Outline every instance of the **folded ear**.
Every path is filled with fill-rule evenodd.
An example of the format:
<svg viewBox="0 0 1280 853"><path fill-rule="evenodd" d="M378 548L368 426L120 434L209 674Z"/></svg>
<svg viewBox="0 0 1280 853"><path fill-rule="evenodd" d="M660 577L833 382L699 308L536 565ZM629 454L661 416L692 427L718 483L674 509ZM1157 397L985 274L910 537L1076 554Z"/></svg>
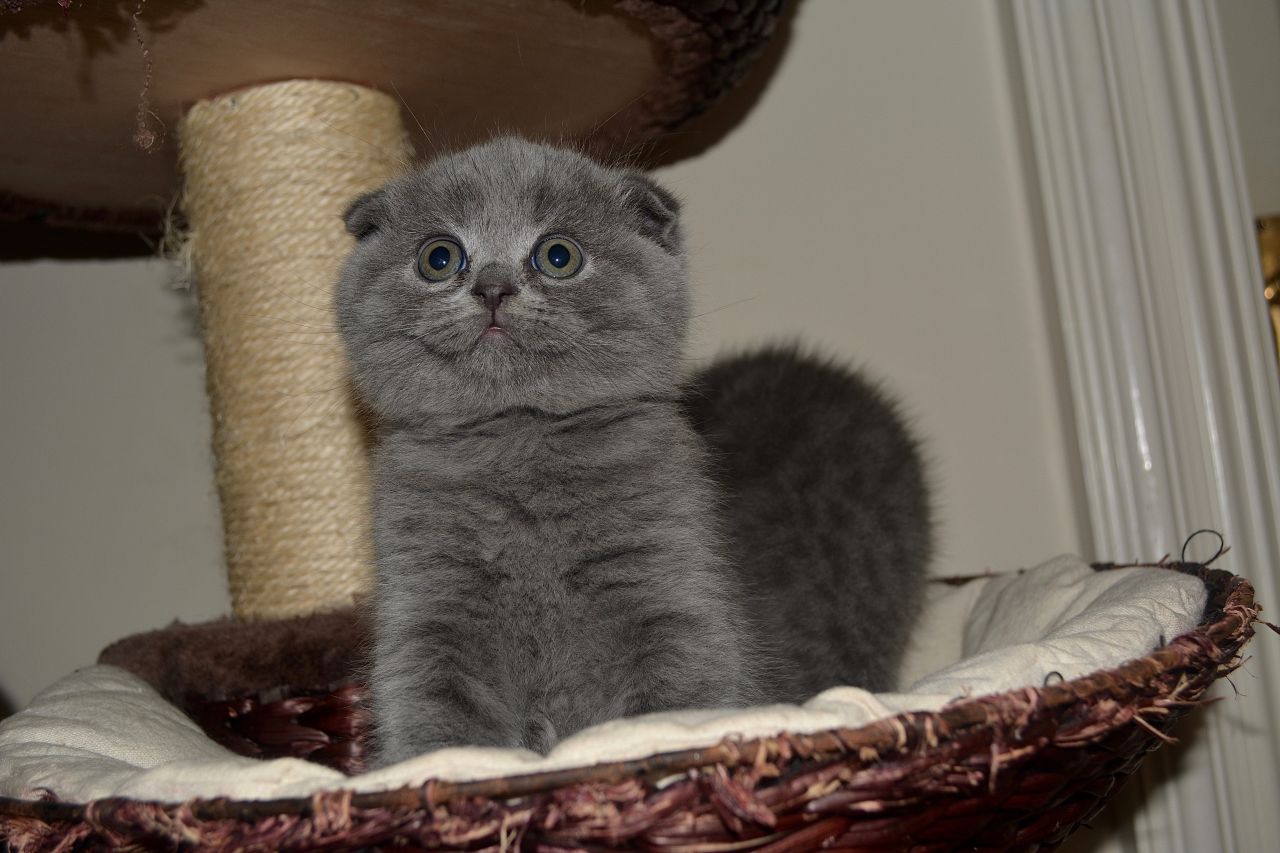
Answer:
<svg viewBox="0 0 1280 853"><path fill-rule="evenodd" d="M379 189L356 198L348 207L343 216L347 230L359 240L364 239L376 231L385 223L389 213L385 189Z"/></svg>
<svg viewBox="0 0 1280 853"><path fill-rule="evenodd" d="M638 172L627 172L622 179L622 197L625 205L635 216L642 234L669 251L675 251L680 244L679 222L680 204L672 194L648 177Z"/></svg>

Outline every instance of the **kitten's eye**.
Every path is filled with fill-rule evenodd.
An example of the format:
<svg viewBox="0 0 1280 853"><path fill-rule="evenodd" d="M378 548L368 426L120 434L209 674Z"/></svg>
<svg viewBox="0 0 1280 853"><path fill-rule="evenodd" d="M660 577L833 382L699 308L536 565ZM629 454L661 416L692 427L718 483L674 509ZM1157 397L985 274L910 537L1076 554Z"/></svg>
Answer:
<svg viewBox="0 0 1280 853"><path fill-rule="evenodd" d="M417 267L419 275L426 280L436 282L446 280L466 267L466 255L461 245L455 240L448 238L435 238L424 243L419 251Z"/></svg>
<svg viewBox="0 0 1280 853"><path fill-rule="evenodd" d="M533 266L543 274L555 278L567 278L577 273L583 264L582 252L576 243L567 238L554 236L543 239L536 245L532 257Z"/></svg>

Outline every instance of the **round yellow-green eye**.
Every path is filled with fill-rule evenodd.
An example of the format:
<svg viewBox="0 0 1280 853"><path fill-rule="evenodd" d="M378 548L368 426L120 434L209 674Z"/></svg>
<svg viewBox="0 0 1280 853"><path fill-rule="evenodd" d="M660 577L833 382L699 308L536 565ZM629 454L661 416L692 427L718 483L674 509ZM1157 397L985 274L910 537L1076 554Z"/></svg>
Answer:
<svg viewBox="0 0 1280 853"><path fill-rule="evenodd" d="M566 237L552 236L542 240L535 246L532 258L533 266L543 274L555 278L568 278L577 273L583 265L583 255L577 244Z"/></svg>
<svg viewBox="0 0 1280 853"><path fill-rule="evenodd" d="M419 275L426 280L436 282L446 280L465 268L467 259L464 249L458 242L450 238L438 237L429 240L423 244L419 251L417 266Z"/></svg>

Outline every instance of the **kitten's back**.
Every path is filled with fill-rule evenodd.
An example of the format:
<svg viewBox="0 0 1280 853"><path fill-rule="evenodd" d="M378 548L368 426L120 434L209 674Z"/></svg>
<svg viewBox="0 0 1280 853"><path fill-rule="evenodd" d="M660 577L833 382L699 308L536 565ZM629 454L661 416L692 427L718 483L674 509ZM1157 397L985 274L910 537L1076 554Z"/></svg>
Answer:
<svg viewBox="0 0 1280 853"><path fill-rule="evenodd" d="M724 524L731 555L747 586L748 607L765 639L775 642L781 662L767 689L769 700L801 702L827 687L849 684L873 690L890 690L923 594L924 573L932 552L931 514L920 455L894 407L882 392L854 373L788 348L779 347L722 360L698 375L684 396L685 411L713 450L713 470L724 490Z"/></svg>

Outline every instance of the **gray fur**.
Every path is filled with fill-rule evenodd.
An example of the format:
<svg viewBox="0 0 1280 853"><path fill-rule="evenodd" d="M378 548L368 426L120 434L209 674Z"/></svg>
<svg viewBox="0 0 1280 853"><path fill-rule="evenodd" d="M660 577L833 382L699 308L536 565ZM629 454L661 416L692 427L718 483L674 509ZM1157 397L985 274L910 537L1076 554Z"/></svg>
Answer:
<svg viewBox="0 0 1280 853"><path fill-rule="evenodd" d="M678 407L678 385L689 310L678 204L639 173L605 168L575 153L512 139L502 139L438 160L355 202L347 216L348 228L360 238L339 283L338 316L357 391L385 428L374 462L374 543L377 557L372 684L378 763L388 763L446 745L519 746L541 751L585 726L622 716L676 708L741 705L757 700L752 636L721 558L704 448ZM424 281L415 270L418 247L437 234L455 238L468 250L470 267L443 284ZM570 280L545 278L528 261L536 241L548 233L573 237L586 255L585 267ZM480 277L516 286L499 308L510 336L481 336L493 317L470 290Z"/></svg>
<svg viewBox="0 0 1280 853"><path fill-rule="evenodd" d="M871 690L890 690L923 597L925 571L932 554L931 508L918 449L886 395L859 375L785 347L723 360L698 376L685 396L686 412L713 449L717 477L725 491L725 527L731 560L743 580L747 606L761 635L775 639L781 666L770 669L763 691L770 701L802 702L829 686L856 685Z"/></svg>

